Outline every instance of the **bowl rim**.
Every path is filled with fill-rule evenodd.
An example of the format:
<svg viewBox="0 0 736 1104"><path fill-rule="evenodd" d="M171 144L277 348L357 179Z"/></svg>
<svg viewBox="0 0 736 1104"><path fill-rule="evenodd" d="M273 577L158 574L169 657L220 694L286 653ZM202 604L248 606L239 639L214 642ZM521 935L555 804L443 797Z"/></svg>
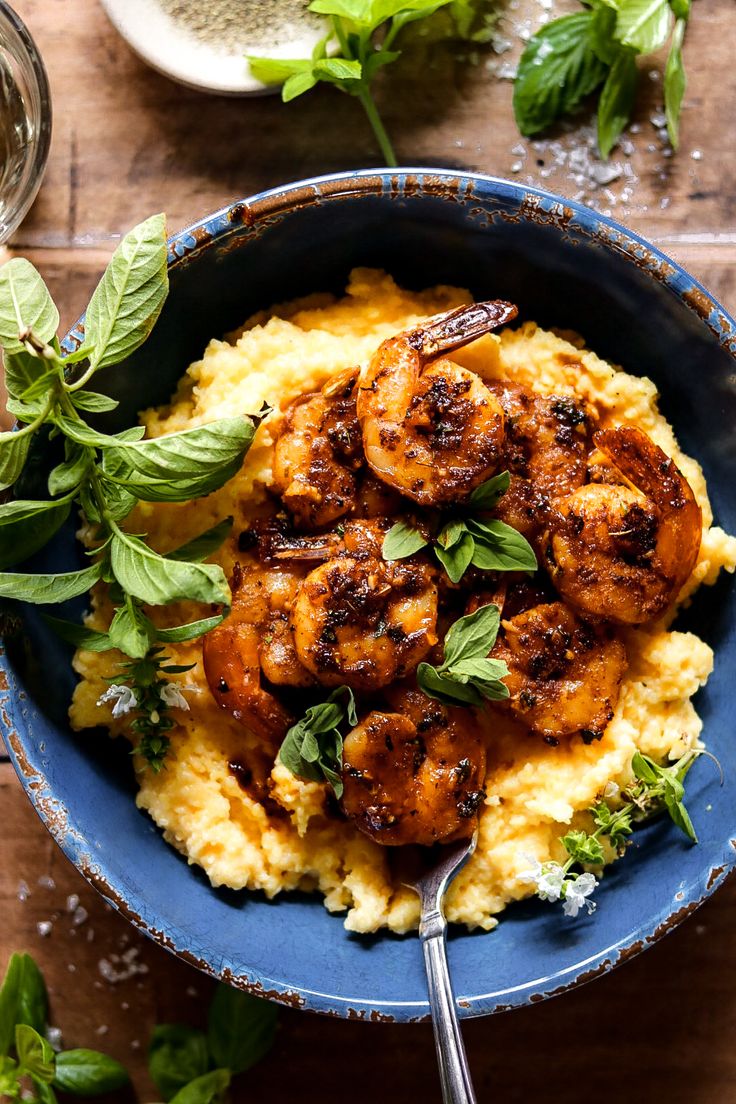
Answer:
<svg viewBox="0 0 736 1104"><path fill-rule="evenodd" d="M471 198L476 184L485 190L488 198L508 198L518 201L519 210L537 222L552 223L562 229L569 224L641 267L653 278L668 286L716 337L721 345L736 359L736 321L699 281L653 244L608 216L548 191L485 174L433 168L411 167L394 169L370 169L320 175L258 192L220 208L183 228L168 239L168 269L187 263L196 253L246 225L251 228L294 209L347 197L375 194L407 197L429 193L443 199ZM25 745L18 734L26 731L27 701L5 652L0 643L0 726L13 766L37 814L69 860L117 911L160 945L210 976L273 1001L334 1016L393 1022L416 1022L430 1018L427 1001L388 1001L321 992L295 986L221 959L213 966L204 947L194 951L185 930L167 926L166 934L146 920L146 901L134 893L125 898L115 878L106 874L104 856L91 868L85 839L71 810L61 807L46 785L38 748ZM500 1012L562 994L601 975L643 951L676 927L733 874L736 867L736 819L731 838L723 841L721 861L681 886L674 900L653 911L627 936L551 975L538 977L506 989L459 999L459 1016L470 1018ZM83 315L69 330L62 343L68 351L83 340Z"/></svg>

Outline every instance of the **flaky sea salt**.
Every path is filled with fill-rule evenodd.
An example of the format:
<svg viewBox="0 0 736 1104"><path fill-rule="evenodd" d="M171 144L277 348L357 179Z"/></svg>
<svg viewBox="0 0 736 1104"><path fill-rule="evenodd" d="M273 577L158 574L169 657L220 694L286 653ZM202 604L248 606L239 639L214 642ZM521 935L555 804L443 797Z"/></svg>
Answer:
<svg viewBox="0 0 736 1104"><path fill-rule="evenodd" d="M49 920L37 922L36 927L37 933L44 938L49 936L53 929L53 923Z"/></svg>

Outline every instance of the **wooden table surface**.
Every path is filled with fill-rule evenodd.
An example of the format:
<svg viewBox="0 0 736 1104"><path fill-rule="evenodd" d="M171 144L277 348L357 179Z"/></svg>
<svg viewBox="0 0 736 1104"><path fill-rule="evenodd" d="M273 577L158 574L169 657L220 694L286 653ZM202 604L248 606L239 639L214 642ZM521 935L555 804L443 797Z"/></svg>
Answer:
<svg viewBox="0 0 736 1104"><path fill-rule="evenodd" d="M40 267L69 323L80 312L119 235L153 210L166 210L172 230L244 194L311 174L380 164L357 103L328 89L283 107L276 97L232 101L184 90L144 67L112 29L95 0L14 0L46 58L54 101L54 137L43 190L12 245ZM403 164L460 166L536 183L592 203L643 233L696 274L732 311L736 306L736 66L733 62L736 16L735 0L697 0L685 50L688 78L680 152L671 157L661 134L661 64L645 68L634 133L612 159L617 178L599 184L584 151L587 115L577 128L537 144L521 140L513 125L508 64L515 54L487 50L461 61L448 50L416 51L381 89L386 121ZM671 936L625 967L556 1001L466 1025L465 1037L481 1103L537 1100L575 1104L614 1094L632 1104L728 1104L736 1101L736 951L730 910L736 903L734 880ZM1 854L0 879L0 967L16 948L33 952L50 982L53 1016L68 1046L98 1046L128 1064L136 1088L118 1100L153 1102L157 1097L145 1071L145 1045L153 1023L167 1021L201 1022L212 987L209 981L144 938L109 908L69 865L36 818L6 759L0 763ZM407 1102L439 1100L430 1028L345 1023L284 1009L277 1044L268 1059L239 1082L235 1101ZM547 0L513 0L501 30L518 48L519 32L537 25L549 7Z"/></svg>

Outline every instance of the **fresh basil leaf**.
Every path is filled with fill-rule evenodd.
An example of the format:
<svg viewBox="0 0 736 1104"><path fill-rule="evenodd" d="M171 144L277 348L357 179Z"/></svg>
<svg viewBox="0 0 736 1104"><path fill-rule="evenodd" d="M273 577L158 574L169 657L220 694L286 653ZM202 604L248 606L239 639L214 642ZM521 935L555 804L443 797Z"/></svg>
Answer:
<svg viewBox="0 0 736 1104"><path fill-rule="evenodd" d="M113 1092L129 1083L129 1076L124 1066L113 1058L91 1049L81 1048L61 1052L56 1057L56 1069L52 1084L59 1090L84 1097Z"/></svg>
<svg viewBox="0 0 736 1104"><path fill-rule="evenodd" d="M17 1013L19 1001L19 994L23 971L23 955L14 952L9 960L0 994L0 1057L7 1055L14 1041L14 1031L17 1020Z"/></svg>
<svg viewBox="0 0 736 1104"><path fill-rule="evenodd" d="M93 351L93 347L88 343L84 342L71 352L64 354L63 358L63 364L65 369L82 361L89 359Z"/></svg>
<svg viewBox="0 0 736 1104"><path fill-rule="evenodd" d="M128 439L131 433L135 434L134 440L139 439L145 432L144 427L135 427L124 434L109 435L99 432L86 424L86 423L59 413L54 413L54 421L63 434L79 444L90 447L104 449L112 447L118 447Z"/></svg>
<svg viewBox="0 0 736 1104"><path fill-rule="evenodd" d="M166 554L167 559L192 561L201 562L218 550L231 533L233 518L231 515L184 544Z"/></svg>
<svg viewBox="0 0 736 1104"><path fill-rule="evenodd" d="M5 379L6 388L10 396L19 399L37 379L47 374L47 363L43 359L33 355L24 349L12 354L6 351L4 355Z"/></svg>
<svg viewBox="0 0 736 1104"><path fill-rule="evenodd" d="M217 1065L226 1067L236 1074L244 1072L263 1058L273 1044L278 1016L277 1007L272 1003L221 983L217 988L209 1011L208 1024L208 1047L213 1060Z"/></svg>
<svg viewBox="0 0 736 1104"><path fill-rule="evenodd" d="M559 117L571 111L605 79L606 67L594 50L592 34L593 12L583 11L557 19L543 27L532 36L523 52L514 84L513 107L517 124L522 134L531 135L541 131Z"/></svg>
<svg viewBox="0 0 736 1104"><path fill-rule="evenodd" d="M111 411L115 409L119 406L119 402L107 396L100 393L83 390L79 390L70 394L74 407L80 410L93 413L99 413Z"/></svg>
<svg viewBox="0 0 736 1104"><path fill-rule="evenodd" d="M292 76L296 74L306 73L311 76L312 61L307 59L288 59L257 57L248 55L246 59L249 64L251 72L255 79L264 84L281 84L285 82Z"/></svg>
<svg viewBox="0 0 736 1104"><path fill-rule="evenodd" d="M43 619L58 636L75 647L94 652L102 652L110 650L114 647L107 633L102 633L71 622L43 614Z"/></svg>
<svg viewBox="0 0 736 1104"><path fill-rule="evenodd" d="M13 485L21 474L27 458L33 434L33 430L27 430L0 432L0 490L4 490Z"/></svg>
<svg viewBox="0 0 736 1104"><path fill-rule="evenodd" d="M617 15L615 37L622 46L627 47L639 53L652 53L663 45L669 32L671 11L668 0L617 0Z"/></svg>
<svg viewBox="0 0 736 1104"><path fill-rule="evenodd" d="M679 121L682 102L686 86L686 78L682 55L682 44L686 25L684 19L678 19L675 26L665 70L664 85L665 110L668 132L672 148L677 149L679 142Z"/></svg>
<svg viewBox="0 0 736 1104"><path fill-rule="evenodd" d="M0 570L4 570L26 559L45 545L58 530L67 518L71 510L71 502L16 500L0 507Z"/></svg>
<svg viewBox="0 0 736 1104"><path fill-rule="evenodd" d="M37 604L56 604L87 592L100 576L102 565L97 562L88 567L74 572L55 574L29 574L14 572L0 572L0 598L10 598Z"/></svg>
<svg viewBox="0 0 736 1104"><path fill-rule="evenodd" d="M127 489L102 477L100 484L105 504L105 508L108 516L117 522L123 521L137 504L137 498ZM91 515L87 515L92 520Z"/></svg>
<svg viewBox="0 0 736 1104"><path fill-rule="evenodd" d="M59 379L58 371L54 368L43 372L27 386L20 396L20 399L25 403L31 403L35 400L47 397L49 391ZM39 402L39 410L44 404Z"/></svg>
<svg viewBox="0 0 736 1104"><path fill-rule="evenodd" d="M385 535L382 547L382 557L388 561L396 561L410 556L426 546L429 542L418 529L402 521L395 524Z"/></svg>
<svg viewBox="0 0 736 1104"><path fill-rule="evenodd" d="M158 317L168 292L167 255L164 214L157 214L133 228L121 241L91 299L85 315L85 339L93 348L89 358L91 368L96 371L118 363L126 358L146 340Z"/></svg>
<svg viewBox="0 0 736 1104"><path fill-rule="evenodd" d="M21 959L21 970L18 991L18 1001L16 1009L16 1024L25 1024L41 1034L45 1031L48 1013L48 997L45 983L42 975L34 959L28 954L22 954Z"/></svg>
<svg viewBox="0 0 736 1104"><path fill-rule="evenodd" d="M473 536L466 529L458 543L447 549L436 543L433 550L452 583L458 583L473 559L475 551L475 542Z"/></svg>
<svg viewBox="0 0 736 1104"><path fill-rule="evenodd" d="M190 1082L177 1092L175 1096L171 1098L171 1104L211 1104L219 1098L229 1085L231 1080L231 1071L227 1069L215 1069L197 1078Z"/></svg>
<svg viewBox="0 0 736 1104"><path fill-rule="evenodd" d="M454 519L445 524L436 537L436 541L442 549L450 549L459 543L467 531L466 525L462 520Z"/></svg>
<svg viewBox="0 0 736 1104"><path fill-rule="evenodd" d="M151 1078L166 1102L186 1085L207 1072L209 1062L206 1036L202 1031L181 1024L163 1024L154 1026L151 1036L148 1054L148 1067Z"/></svg>
<svg viewBox="0 0 736 1104"><path fill-rule="evenodd" d="M51 1083L54 1077L55 1067L55 1056L51 1045L32 1027L24 1023L18 1023L15 1027L15 1047L20 1068L36 1081Z"/></svg>
<svg viewBox="0 0 736 1104"><path fill-rule="evenodd" d="M238 471L255 433L256 425L250 417L240 417L221 419L199 427L139 442L120 444L106 448L102 459L103 470L107 478L126 487L139 498L149 501L184 501L207 494L220 487Z"/></svg>
<svg viewBox="0 0 736 1104"><path fill-rule="evenodd" d="M18 1070L18 1065L15 1060L7 1056L4 1057L0 1056L0 1100L15 1100L20 1098L21 1093L20 1074Z"/></svg>
<svg viewBox="0 0 736 1104"><path fill-rule="evenodd" d="M677 20L687 21L690 15L691 5L690 0L669 0L671 8Z"/></svg>
<svg viewBox="0 0 736 1104"><path fill-rule="evenodd" d="M419 687L428 697L449 705L472 705L479 706L483 704L483 695L471 684L466 684L455 681L451 676L442 672L428 663L424 662L417 667L417 683Z"/></svg>
<svg viewBox="0 0 736 1104"><path fill-rule="evenodd" d="M283 83L281 97L283 102L287 103L310 90L318 83L318 79L311 70L311 62L308 70L294 74L286 79Z"/></svg>
<svg viewBox="0 0 736 1104"><path fill-rule="evenodd" d="M373 16L371 0L313 0L309 5L309 11L319 14L341 17L359 26L367 27L373 25Z"/></svg>
<svg viewBox="0 0 736 1104"><path fill-rule="evenodd" d="M156 640L165 643L178 643L192 640L209 632L224 620L224 614L214 616L178 626L156 630Z"/></svg>
<svg viewBox="0 0 736 1104"><path fill-rule="evenodd" d="M596 54L606 66L612 65L619 53L621 48L615 38L616 10L602 1L595 5L592 10L593 16L591 24L591 44Z"/></svg>
<svg viewBox="0 0 736 1104"><path fill-rule="evenodd" d="M44 1082L35 1082L34 1087L38 1097L39 1104L57 1104L58 1099L51 1085Z"/></svg>
<svg viewBox="0 0 736 1104"><path fill-rule="evenodd" d="M636 93L638 74L634 53L630 50L624 50L619 53L611 68L603 88L599 102L597 124L598 144L601 157L605 160L609 155L631 115Z"/></svg>
<svg viewBox="0 0 736 1104"><path fill-rule="evenodd" d="M338 727L346 719L353 728L358 722L354 693L350 688L343 686L332 692L326 701L308 708L303 716L288 730L279 752L279 759L295 776L311 781L319 782L328 781L339 799L342 795L343 785L341 776L342 766L342 736ZM344 694L348 695L346 704L339 704L339 698Z"/></svg>
<svg viewBox="0 0 736 1104"><path fill-rule="evenodd" d="M471 614L462 617L455 622L448 631L445 638L442 669L450 668L462 660L488 657L495 643L500 623L500 612L497 605L491 603L482 606Z"/></svg>
<svg viewBox="0 0 736 1104"><path fill-rule="evenodd" d="M360 61L352 59L348 60L343 58L331 57L316 61L313 66L313 75L319 79L332 83L340 83L345 80L360 80L362 72L362 66Z"/></svg>
<svg viewBox="0 0 736 1104"><path fill-rule="evenodd" d="M64 494L79 486L92 464L92 453L86 448L68 439L65 442L65 461L55 467L49 474L48 483L49 492L53 495Z"/></svg>
<svg viewBox="0 0 736 1104"><path fill-rule="evenodd" d="M164 605L181 599L230 606L230 592L224 572L219 565L186 563L166 559L155 552L138 537L122 533L115 534L111 542L111 566L116 579L126 592L150 605Z"/></svg>
<svg viewBox="0 0 736 1104"><path fill-rule="evenodd" d="M401 55L400 51L393 51L382 49L373 51L362 64L362 83L371 82L380 68L398 59ZM405 19L397 19L395 22L401 23L410 22L415 18L421 18L421 15L414 16L413 14Z"/></svg>
<svg viewBox="0 0 736 1104"><path fill-rule="evenodd" d="M43 343L48 344L55 336L59 323L58 311L41 276L31 263L23 258L13 258L0 267L0 343L6 352L16 354L27 351L19 338L20 334L30 331Z"/></svg>
<svg viewBox="0 0 736 1104"><path fill-rule="evenodd" d="M483 521L472 520L467 523L476 543L472 563L478 568L484 570L509 571L534 571L538 567L536 556L531 546L521 533L505 523L497 520Z"/></svg>
<svg viewBox="0 0 736 1104"><path fill-rule="evenodd" d="M510 483L510 471L504 471L485 482L473 491L468 502L472 508L478 510L490 510L494 508L500 498L508 491Z"/></svg>
<svg viewBox="0 0 736 1104"><path fill-rule="evenodd" d="M114 647L120 650L133 659L144 659L152 643L156 637L156 628L140 607L128 599L124 605L116 610L109 628L109 638Z"/></svg>

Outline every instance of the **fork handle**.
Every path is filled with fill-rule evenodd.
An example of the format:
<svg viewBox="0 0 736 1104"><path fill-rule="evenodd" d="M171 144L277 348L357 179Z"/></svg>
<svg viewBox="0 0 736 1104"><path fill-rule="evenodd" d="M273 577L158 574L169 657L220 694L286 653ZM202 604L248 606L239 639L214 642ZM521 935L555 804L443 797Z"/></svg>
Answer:
<svg viewBox="0 0 736 1104"><path fill-rule="evenodd" d="M446 953L446 924L440 913L434 911L423 917L419 933L422 941L434 1035L444 1104L476 1104L476 1098L474 1093L459 1023Z"/></svg>

